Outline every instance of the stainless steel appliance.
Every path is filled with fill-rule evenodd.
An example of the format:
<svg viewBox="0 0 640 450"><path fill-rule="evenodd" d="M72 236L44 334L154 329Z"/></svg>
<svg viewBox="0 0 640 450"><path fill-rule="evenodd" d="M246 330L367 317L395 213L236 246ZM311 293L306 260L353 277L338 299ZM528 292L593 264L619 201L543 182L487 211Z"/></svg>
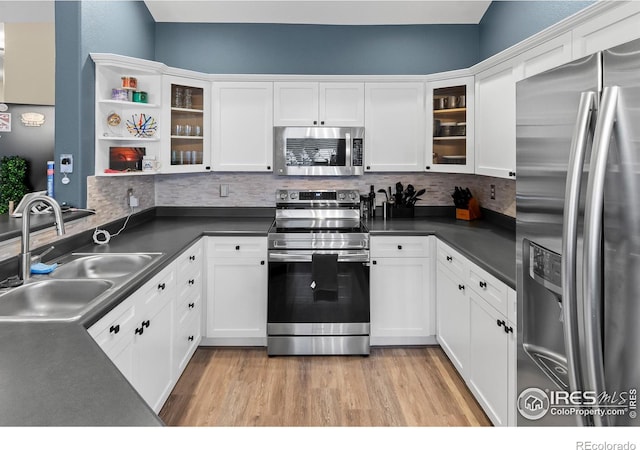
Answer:
<svg viewBox="0 0 640 450"><path fill-rule="evenodd" d="M360 196L358 191L346 190L278 190L276 194L276 218L268 234L268 314L267 327L269 355L369 354L370 305L369 290L369 232L360 220Z"/></svg>
<svg viewBox="0 0 640 450"><path fill-rule="evenodd" d="M358 127L351 128L347 127L274 127L274 155L275 175L336 176L362 175L363 171L364 147L364 128Z"/></svg>
<svg viewBox="0 0 640 450"><path fill-rule="evenodd" d="M637 390L640 386L640 211L636 199L640 186L640 40L581 59L517 83L517 194L518 376L518 425L531 426L582 425L640 425L637 415Z"/></svg>

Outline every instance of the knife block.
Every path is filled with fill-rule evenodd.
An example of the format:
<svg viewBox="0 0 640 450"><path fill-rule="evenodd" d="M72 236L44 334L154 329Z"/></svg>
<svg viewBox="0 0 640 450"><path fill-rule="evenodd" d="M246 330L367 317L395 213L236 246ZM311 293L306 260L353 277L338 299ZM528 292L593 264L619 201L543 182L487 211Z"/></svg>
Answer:
<svg viewBox="0 0 640 450"><path fill-rule="evenodd" d="M481 217L480 208L478 203L475 197L472 197L469 201L468 205L468 209L456 208L456 219L465 220L469 220L467 221L478 219Z"/></svg>

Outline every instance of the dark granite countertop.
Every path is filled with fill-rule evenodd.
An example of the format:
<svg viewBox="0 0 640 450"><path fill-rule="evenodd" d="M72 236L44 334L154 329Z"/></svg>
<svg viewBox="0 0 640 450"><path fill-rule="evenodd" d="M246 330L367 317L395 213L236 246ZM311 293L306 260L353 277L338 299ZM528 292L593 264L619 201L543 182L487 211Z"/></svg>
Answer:
<svg viewBox="0 0 640 450"><path fill-rule="evenodd" d="M146 404L87 333L86 329L159 271L202 235L245 235L266 236L273 219L266 214L245 217L239 216L222 218L217 214L211 217L201 210L186 215L174 210L158 210L138 225L133 221L129 227L107 245L95 246L84 234L74 246L74 252L164 252L163 256L145 273L119 293L117 298L112 298L88 313L78 322L54 323L35 322L21 323L0 322L0 425L20 425L43 426L49 425L140 426L162 425L161 420ZM375 220L369 222L371 234L434 234L512 287L515 287L515 234L486 222L466 222L443 218L426 217L417 219Z"/></svg>

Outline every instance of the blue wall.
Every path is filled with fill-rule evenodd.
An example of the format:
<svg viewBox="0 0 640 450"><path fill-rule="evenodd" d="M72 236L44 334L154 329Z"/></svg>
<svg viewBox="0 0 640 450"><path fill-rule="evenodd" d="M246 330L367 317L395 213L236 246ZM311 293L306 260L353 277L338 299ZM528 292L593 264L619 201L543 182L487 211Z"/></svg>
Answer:
<svg viewBox="0 0 640 450"><path fill-rule="evenodd" d="M70 175L71 183L65 186L60 183L61 177L56 175L55 196L58 201L81 207L86 206L86 177L94 173L94 142L95 88L94 66L89 52L113 53L153 60L155 49L155 22L142 1L57 1L55 6L56 34L56 117L55 160L58 168L61 153L71 153L74 157L74 173Z"/></svg>
<svg viewBox="0 0 640 450"><path fill-rule="evenodd" d="M479 25L480 46L479 61L483 60L525 39L594 3L594 1L493 1L487 10Z"/></svg>
<svg viewBox="0 0 640 450"><path fill-rule="evenodd" d="M157 23L156 28L156 59L168 65L209 73L291 74L425 74L469 67L478 61L479 45L479 31L477 25L348 26L271 24L197 24Z"/></svg>

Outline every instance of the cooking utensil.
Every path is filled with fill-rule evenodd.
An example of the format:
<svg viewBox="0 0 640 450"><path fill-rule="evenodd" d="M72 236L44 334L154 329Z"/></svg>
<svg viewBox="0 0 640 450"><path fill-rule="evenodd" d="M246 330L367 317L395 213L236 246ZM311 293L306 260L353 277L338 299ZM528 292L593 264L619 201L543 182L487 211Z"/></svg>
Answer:
<svg viewBox="0 0 640 450"><path fill-rule="evenodd" d="M382 189L378 189L377 193L381 193L385 194L386 200L388 203L389 199L389 195L388 195L386 190L381 188Z"/></svg>

